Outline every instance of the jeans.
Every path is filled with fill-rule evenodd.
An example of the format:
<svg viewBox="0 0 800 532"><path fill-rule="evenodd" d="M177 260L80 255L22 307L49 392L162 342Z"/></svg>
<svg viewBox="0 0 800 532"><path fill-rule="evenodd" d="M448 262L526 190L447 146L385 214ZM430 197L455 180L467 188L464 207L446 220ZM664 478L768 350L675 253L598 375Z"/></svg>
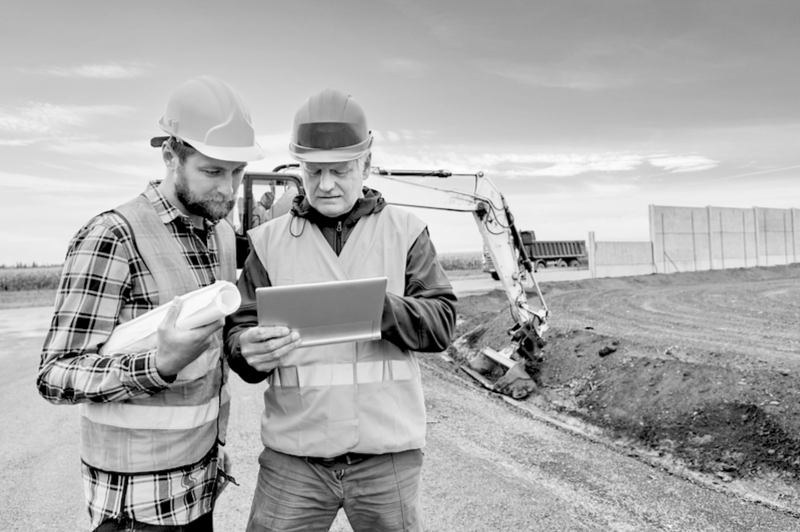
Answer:
<svg viewBox="0 0 800 532"><path fill-rule="evenodd" d="M184 525L176 526L154 525L131 520L126 518L120 520L110 519L103 522L94 532L213 532L213 517L210 512L188 524Z"/></svg>
<svg viewBox="0 0 800 532"><path fill-rule="evenodd" d="M421 470L423 458L421 449L378 455L354 464L340 464L330 467L266 448L259 457L260 469L247 529L248 532L273 531L277 532L328 531L341 507L355 532L423 531L423 523L420 499Z"/></svg>

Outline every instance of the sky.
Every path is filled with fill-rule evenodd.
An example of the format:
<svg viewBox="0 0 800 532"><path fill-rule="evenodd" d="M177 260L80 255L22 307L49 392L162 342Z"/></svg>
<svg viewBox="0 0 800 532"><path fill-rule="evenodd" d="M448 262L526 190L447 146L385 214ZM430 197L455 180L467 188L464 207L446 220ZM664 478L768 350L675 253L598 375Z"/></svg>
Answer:
<svg viewBox="0 0 800 532"><path fill-rule="evenodd" d="M494 0L311 0L138 2L4 0L0 39L0 264L62 264L70 237L92 216L121 204L165 174L159 151L149 147L171 91L188 79L208 73L235 86L249 104L258 138L268 157L248 169L266 171L289 162L288 145L293 114L309 96L327 87L348 92L364 108L374 137L373 166L398 169L442 169L471 174L481 171L503 192L520 229L533 229L540 240L583 239L593 230L598 241L648 241L648 205L800 208L800 3L793 0ZM420 211L439 252L479 251L482 242L469 214ZM463 177L425 181L431 186L468 190L474 179Z"/></svg>

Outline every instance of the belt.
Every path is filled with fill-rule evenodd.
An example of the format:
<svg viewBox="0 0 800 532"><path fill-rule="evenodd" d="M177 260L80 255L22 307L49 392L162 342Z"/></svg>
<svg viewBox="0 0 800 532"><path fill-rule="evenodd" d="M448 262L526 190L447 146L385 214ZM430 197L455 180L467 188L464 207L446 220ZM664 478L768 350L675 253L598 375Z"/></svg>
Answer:
<svg viewBox="0 0 800 532"><path fill-rule="evenodd" d="M307 456L302 458L308 462L314 464L321 465L325 467L332 467L340 465L353 465L379 455L372 454L350 453L346 453L338 456L328 458Z"/></svg>

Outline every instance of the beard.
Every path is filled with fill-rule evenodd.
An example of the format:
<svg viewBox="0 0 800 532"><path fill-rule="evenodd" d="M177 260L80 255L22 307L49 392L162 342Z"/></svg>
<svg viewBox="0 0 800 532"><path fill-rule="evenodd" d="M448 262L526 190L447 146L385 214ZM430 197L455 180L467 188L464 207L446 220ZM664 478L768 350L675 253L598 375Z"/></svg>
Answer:
<svg viewBox="0 0 800 532"><path fill-rule="evenodd" d="M201 196L195 193L190 189L183 165L178 165L176 171L175 189L178 200L184 205L190 214L200 216L214 222L225 218L235 205L235 198L232 196L227 196L217 193L206 196Z"/></svg>

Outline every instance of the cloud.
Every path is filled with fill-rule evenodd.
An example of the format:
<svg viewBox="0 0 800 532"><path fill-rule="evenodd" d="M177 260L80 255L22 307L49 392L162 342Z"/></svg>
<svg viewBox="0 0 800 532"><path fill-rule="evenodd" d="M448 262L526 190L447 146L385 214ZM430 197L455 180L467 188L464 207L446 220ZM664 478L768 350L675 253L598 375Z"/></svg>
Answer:
<svg viewBox="0 0 800 532"><path fill-rule="evenodd" d="M23 146L27 146L38 142L38 139L0 139L0 146L9 146L14 147Z"/></svg>
<svg viewBox="0 0 800 532"><path fill-rule="evenodd" d="M569 67L565 65L552 65L546 66L527 64L508 64L499 66L493 63L481 66L485 71L527 85L549 88L564 88L576 90L587 91L624 87L632 84L633 80L627 76L618 72L605 71L590 67Z"/></svg>
<svg viewBox="0 0 800 532"><path fill-rule="evenodd" d="M133 108L120 105L97 105L93 106L71 105L58 105L46 103L32 102L23 107L0 108L0 131L4 131L16 133L51 134L58 132L66 128L85 126L96 116L120 116L132 112Z"/></svg>
<svg viewBox="0 0 800 532"><path fill-rule="evenodd" d="M641 164L643 160L642 156L624 153L602 153L598 154L578 155L573 154L556 156L554 165L534 171L531 175L538 176L572 176L589 172L617 172L633 170Z"/></svg>
<svg viewBox="0 0 800 532"><path fill-rule="evenodd" d="M120 142L116 141L100 141L92 139L82 138L76 138L63 139L50 141L47 146L47 149L60 153L72 155L108 155L119 156L142 155L157 152L150 145L148 140Z"/></svg>
<svg viewBox="0 0 800 532"><path fill-rule="evenodd" d="M34 193L55 192L64 192L71 193L92 190L98 188L87 182L84 182L73 179L61 178L53 178L13 173L0 172L0 187L5 191L22 191Z"/></svg>
<svg viewBox="0 0 800 532"><path fill-rule="evenodd" d="M59 77L76 78L109 79L128 79L150 75L152 68L151 64L143 63L122 63L113 62L105 64L84 65L71 67L46 67L35 69L20 69L22 72Z"/></svg>
<svg viewBox="0 0 800 532"><path fill-rule="evenodd" d="M616 172L633 170L644 162L645 156L621 152L585 154L570 154L554 153L532 154L502 153L474 153L461 147L439 150L426 148L424 155L410 155L385 145L375 150L375 164L387 167L429 169L447 168L455 172L491 171L495 175L514 179L543 176L556 177L568 177L590 172Z"/></svg>
<svg viewBox="0 0 800 532"><path fill-rule="evenodd" d="M714 160L703 156L693 155L687 156L662 156L652 157L648 159L649 163L654 166L663 168L672 173L678 173L700 171L714 168L720 164L720 161Z"/></svg>
<svg viewBox="0 0 800 532"><path fill-rule="evenodd" d="M288 148L291 136L291 134L287 129L286 133L266 135L257 135L256 140L261 147L266 151L271 152L281 150L288 154Z"/></svg>
<svg viewBox="0 0 800 532"><path fill-rule="evenodd" d="M420 130L416 131L410 130L402 130L398 131L388 130L389 131L372 130L372 134L377 143L392 143L407 142L411 143L418 142L424 142L432 136L433 132L425 130Z"/></svg>
<svg viewBox="0 0 800 532"><path fill-rule="evenodd" d="M90 163L90 166L100 169L113 174L123 174L130 175L142 178L148 181L163 178L164 168L156 158L152 165L119 164L103 163Z"/></svg>
<svg viewBox="0 0 800 532"><path fill-rule="evenodd" d="M381 61L382 68L390 73L410 78L419 78L426 74L428 67L425 63L418 61L405 58L387 58Z"/></svg>

